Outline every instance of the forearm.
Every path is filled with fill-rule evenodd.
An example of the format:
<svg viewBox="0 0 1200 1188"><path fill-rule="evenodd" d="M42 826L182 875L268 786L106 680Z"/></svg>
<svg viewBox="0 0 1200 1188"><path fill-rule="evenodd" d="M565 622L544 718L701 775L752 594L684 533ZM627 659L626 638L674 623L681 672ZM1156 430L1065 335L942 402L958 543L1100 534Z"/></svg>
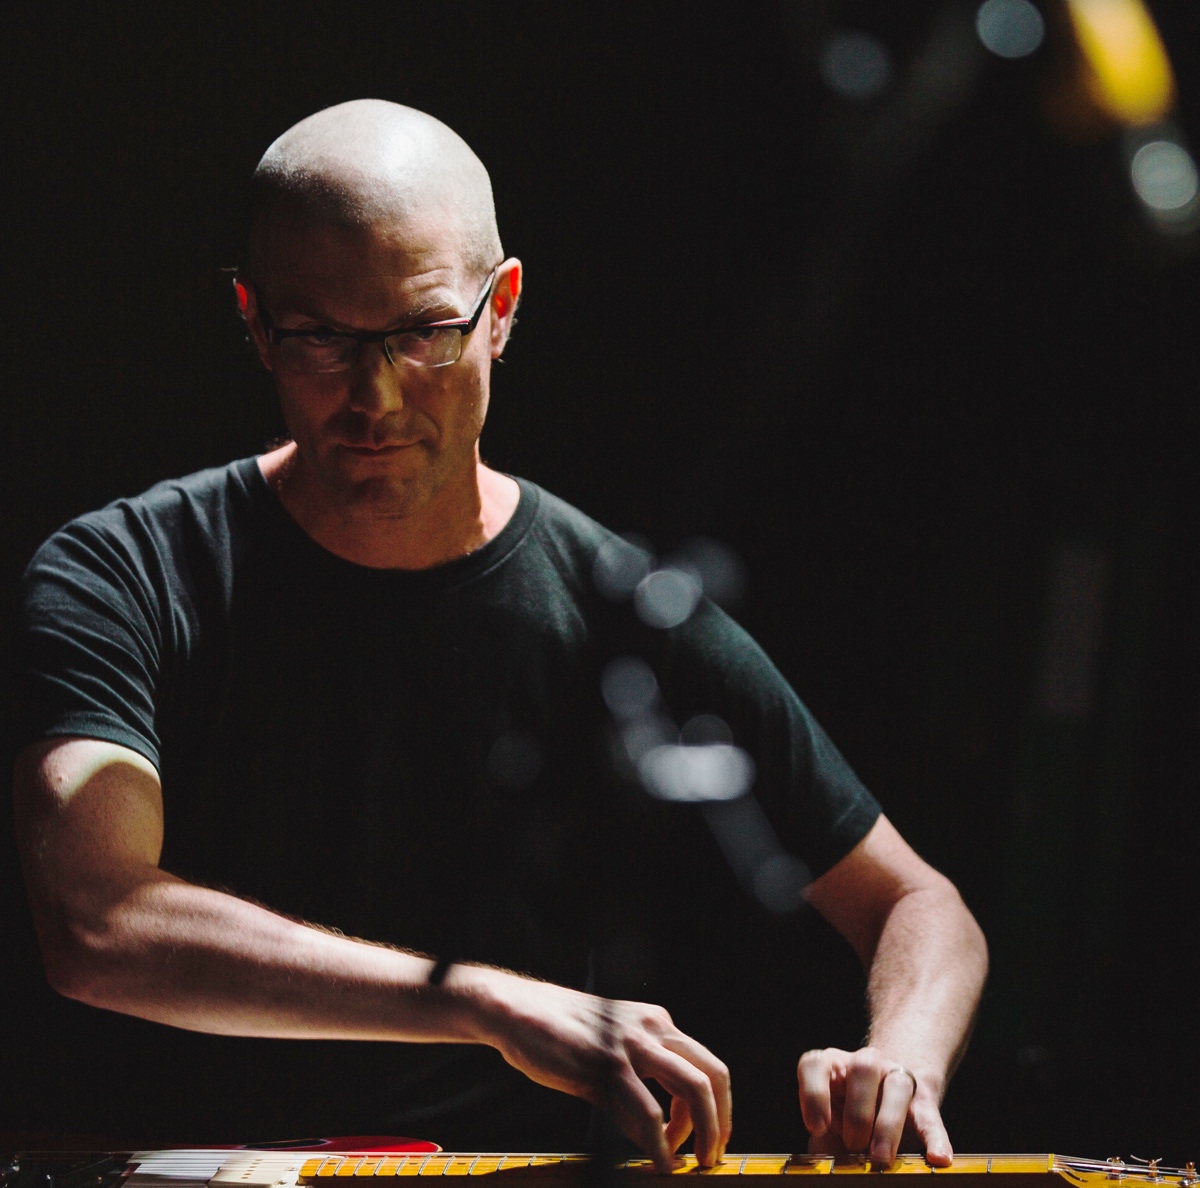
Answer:
<svg viewBox="0 0 1200 1188"><path fill-rule="evenodd" d="M162 799L158 772L142 755L94 738L49 739L23 750L14 769L16 828L32 910L49 980L58 991L89 1004L189 1029L236 1035L499 1043L504 1031L506 1005L520 998L528 980L493 970L456 966L440 986L429 986L430 960L331 934L224 893L185 882L159 868L163 838Z"/></svg>
<svg viewBox="0 0 1200 1188"><path fill-rule="evenodd" d="M671 1154L696 1124L696 1152L706 1167L720 1158L730 1134L729 1071L711 1053L676 1028L662 1007L613 1001L492 968L457 964L438 985L430 985L431 959L321 931L220 892L191 885L153 868L136 872L102 908L103 895L76 896L78 885L49 914L33 895L51 981L63 992L94 1005L193 1030L262 1037L485 1043L495 1047L509 1063L539 1083L595 1102L614 1094L619 1125L666 1171L671 1167ZM683 1107L673 1105L669 1123L642 1078L657 1080Z"/></svg>
<svg viewBox="0 0 1200 1188"><path fill-rule="evenodd" d="M890 910L877 944L869 972L868 997L871 1021L869 1043L910 1069L940 1097L966 1047L987 971L987 949L983 934L951 883L939 877L936 883L916 889L901 897Z"/></svg>
<svg viewBox="0 0 1200 1188"><path fill-rule="evenodd" d="M184 1028L222 1034L290 1038L486 1042L498 981L515 976L473 967L455 967L440 986L429 985L430 959L342 937L289 919L225 893L192 885L154 868L108 896L99 890L56 906L54 929L42 928L47 971L57 990L89 1004Z"/></svg>
<svg viewBox="0 0 1200 1188"><path fill-rule="evenodd" d="M429 984L434 962L427 958L327 932L218 891L189 884L159 868L163 839L162 793L157 770L139 753L100 740L73 738L36 743L20 754L14 772L16 830L32 910L49 979L58 991L89 1004L184 1028L230 1035L271 1037L485 1043L497 1049L509 1063L539 1083L595 1102L608 1099L624 1132L652 1156L661 1171L671 1169L671 1154L695 1124L697 1156L707 1165L719 1159L730 1134L729 1071L711 1053L676 1028L662 1007L615 1001L492 968L455 964L437 985ZM673 1096L669 1122L643 1080L654 1079Z"/></svg>

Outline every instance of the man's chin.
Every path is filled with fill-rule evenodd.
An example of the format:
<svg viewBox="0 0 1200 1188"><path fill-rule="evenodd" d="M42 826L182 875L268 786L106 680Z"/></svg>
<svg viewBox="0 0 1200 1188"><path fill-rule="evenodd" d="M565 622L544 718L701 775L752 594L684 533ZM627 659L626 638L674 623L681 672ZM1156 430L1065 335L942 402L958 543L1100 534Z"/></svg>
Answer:
<svg viewBox="0 0 1200 1188"><path fill-rule="evenodd" d="M378 518L404 518L420 508L431 499L433 485L429 476L384 474L366 476L355 476L346 480L344 490L346 508L354 514Z"/></svg>
<svg viewBox="0 0 1200 1188"><path fill-rule="evenodd" d="M319 484L326 491L322 501L354 517L404 517L428 501L436 485L424 458L417 449L409 448L387 458L361 460L359 456L338 451L333 457L326 456L320 469Z"/></svg>

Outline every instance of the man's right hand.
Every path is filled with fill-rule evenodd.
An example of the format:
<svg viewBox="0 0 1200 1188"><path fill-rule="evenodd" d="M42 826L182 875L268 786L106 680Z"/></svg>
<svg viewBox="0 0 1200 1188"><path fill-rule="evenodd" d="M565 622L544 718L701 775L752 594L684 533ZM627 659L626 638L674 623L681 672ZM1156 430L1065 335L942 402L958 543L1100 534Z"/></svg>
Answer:
<svg viewBox="0 0 1200 1188"><path fill-rule="evenodd" d="M671 1170L674 1152L694 1129L696 1158L705 1167L721 1160L732 1131L732 1110L729 1069L705 1047L678 1029L664 1008L644 1003L604 999L559 986L472 967L456 967L446 982L475 983L484 1006L484 1038L514 1066L536 1082L578 1096L608 1109L624 1134L650 1156L661 1171ZM644 1081L656 1080L672 1097L668 1120Z"/></svg>
<svg viewBox="0 0 1200 1188"><path fill-rule="evenodd" d="M85 738L47 740L24 750L14 770L16 825L33 912L50 981L62 993L89 1004L190 1030L244 1036L490 1044L523 1073L543 1084L609 1107L624 1133L667 1171L674 1151L694 1128L698 1160L709 1165L720 1158L731 1133L729 1071L706 1048L678 1030L662 1007L604 999L494 969L456 964L436 988L428 982L435 963L427 958L353 940L297 922L220 891L188 883L159 868L163 837L162 791L157 772L145 758L119 745ZM669 1121L644 1082L656 1079L673 1097Z"/></svg>

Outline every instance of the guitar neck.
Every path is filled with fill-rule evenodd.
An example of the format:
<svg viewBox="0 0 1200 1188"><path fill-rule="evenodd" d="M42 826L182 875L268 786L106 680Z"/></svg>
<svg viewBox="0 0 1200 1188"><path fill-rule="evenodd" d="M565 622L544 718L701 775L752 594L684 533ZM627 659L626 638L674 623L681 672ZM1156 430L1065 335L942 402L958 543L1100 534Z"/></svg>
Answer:
<svg viewBox="0 0 1200 1188"><path fill-rule="evenodd" d="M949 1168L933 1168L920 1156L902 1154L886 1172L862 1156L729 1155L714 1168L700 1168L693 1156L685 1156L670 1176L735 1176L779 1180L796 1176L884 1174L906 1176L954 1176L956 1188L991 1188L1057 1188L1064 1181L1079 1188L1114 1188L1114 1183L1157 1185L1161 1188L1200 1188L1200 1178L1191 1164L1185 1169L1163 1169L1157 1165L1125 1164L1118 1161L1101 1162L1050 1155L958 1155ZM589 1162L587 1156L548 1154L469 1154L440 1152L435 1154L373 1155L340 1154L306 1159L298 1171L298 1182L311 1188L335 1188L329 1181L348 1177L356 1180L411 1176L490 1176L514 1187L580 1177ZM633 1159L615 1168L618 1179L666 1180L646 1159Z"/></svg>

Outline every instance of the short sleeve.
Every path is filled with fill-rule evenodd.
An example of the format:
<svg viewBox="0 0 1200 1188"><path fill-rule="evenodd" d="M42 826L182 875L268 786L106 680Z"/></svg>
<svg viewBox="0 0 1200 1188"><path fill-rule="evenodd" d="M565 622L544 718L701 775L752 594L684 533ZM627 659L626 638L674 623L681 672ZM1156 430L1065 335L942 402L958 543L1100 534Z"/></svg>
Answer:
<svg viewBox="0 0 1200 1188"><path fill-rule="evenodd" d="M35 555L23 577L18 641L16 740L19 748L43 738L78 735L114 742L137 751L159 766L159 741L155 728L155 694L163 648L161 621L156 598L135 533L126 529L120 509L108 509L71 523L50 538Z"/></svg>
<svg viewBox="0 0 1200 1188"><path fill-rule="evenodd" d="M815 877L825 872L853 849L878 819L882 809L816 720L755 641L720 609L705 601L686 624L669 632L663 674L664 693L673 716L682 726L692 715L716 713L728 723L735 743L749 753L755 764L754 792L786 849L807 864Z"/></svg>

